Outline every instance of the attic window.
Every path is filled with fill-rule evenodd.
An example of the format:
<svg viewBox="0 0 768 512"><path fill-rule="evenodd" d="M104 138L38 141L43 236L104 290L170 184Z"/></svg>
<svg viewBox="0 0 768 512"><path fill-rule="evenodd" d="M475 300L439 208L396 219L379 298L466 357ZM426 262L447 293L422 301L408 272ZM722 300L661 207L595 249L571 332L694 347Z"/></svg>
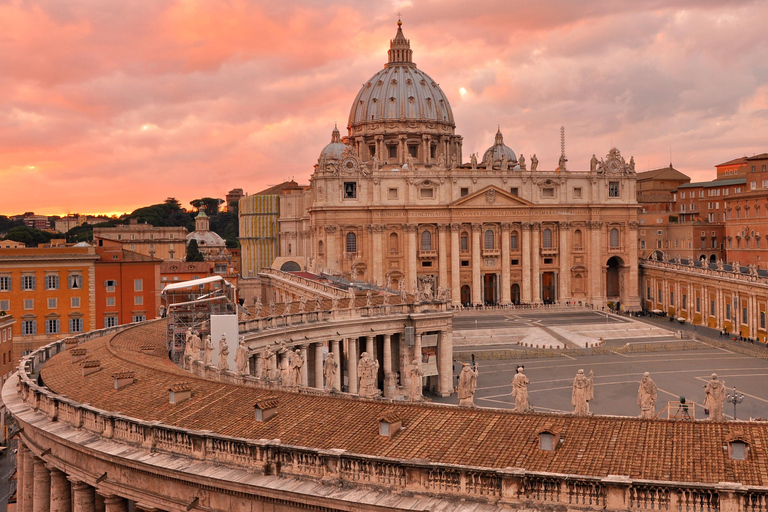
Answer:
<svg viewBox="0 0 768 512"><path fill-rule="evenodd" d="M748 447L746 443L742 441L733 441L729 443L729 450L731 459L736 460L746 460L748 451Z"/></svg>
<svg viewBox="0 0 768 512"><path fill-rule="evenodd" d="M546 432L540 433L540 449L546 451L554 451L554 434Z"/></svg>
<svg viewBox="0 0 768 512"><path fill-rule="evenodd" d="M379 423L379 435L392 438L402 427L402 418L395 412L385 412L378 417Z"/></svg>
<svg viewBox="0 0 768 512"><path fill-rule="evenodd" d="M266 422L276 415L278 411L279 399L276 397L267 397L255 404L255 418L257 422Z"/></svg>

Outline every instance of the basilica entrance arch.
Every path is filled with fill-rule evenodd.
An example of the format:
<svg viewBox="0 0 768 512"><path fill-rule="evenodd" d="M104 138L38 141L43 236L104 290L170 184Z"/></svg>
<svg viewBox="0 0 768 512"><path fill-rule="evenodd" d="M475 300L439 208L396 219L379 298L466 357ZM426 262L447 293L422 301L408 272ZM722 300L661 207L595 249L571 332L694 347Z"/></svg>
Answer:
<svg viewBox="0 0 768 512"><path fill-rule="evenodd" d="M520 304L520 285L516 283L511 285L511 302L514 304Z"/></svg>
<svg viewBox="0 0 768 512"><path fill-rule="evenodd" d="M462 285L460 291L460 298L462 306L471 306L471 291L469 285Z"/></svg>
<svg viewBox="0 0 768 512"><path fill-rule="evenodd" d="M541 275L541 286L542 300L544 304L553 304L556 300L556 283L555 272L543 272Z"/></svg>
<svg viewBox="0 0 768 512"><path fill-rule="evenodd" d="M484 291L483 296L485 305L494 305L498 303L497 288L498 290L498 278L497 274L493 273L489 273L483 275Z"/></svg>
<svg viewBox="0 0 768 512"><path fill-rule="evenodd" d="M607 261L606 282L606 298L609 300L620 300L620 269L623 265L623 260L617 256L613 256Z"/></svg>

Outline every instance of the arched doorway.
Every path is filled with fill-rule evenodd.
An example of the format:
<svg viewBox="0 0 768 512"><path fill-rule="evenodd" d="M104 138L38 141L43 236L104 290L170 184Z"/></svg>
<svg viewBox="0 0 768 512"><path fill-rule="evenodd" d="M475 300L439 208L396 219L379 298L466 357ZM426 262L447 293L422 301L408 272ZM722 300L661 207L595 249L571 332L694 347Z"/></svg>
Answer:
<svg viewBox="0 0 768 512"><path fill-rule="evenodd" d="M616 256L612 256L607 262L606 283L606 298L609 300L616 300L620 299L620 267L624 265L622 259Z"/></svg>
<svg viewBox="0 0 768 512"><path fill-rule="evenodd" d="M712 254L709 259L709 262L712 263L717 263L717 258L715 254Z"/></svg>
<svg viewBox="0 0 768 512"><path fill-rule="evenodd" d="M511 302L514 304L520 304L520 285L516 283L511 285Z"/></svg>
<svg viewBox="0 0 768 512"><path fill-rule="evenodd" d="M654 256L656 260L663 261L664 259L663 251L657 250L652 253L652 256Z"/></svg>
<svg viewBox="0 0 768 512"><path fill-rule="evenodd" d="M460 290L461 304L464 306L471 306L471 293L469 285L463 285Z"/></svg>
<svg viewBox="0 0 768 512"><path fill-rule="evenodd" d="M488 273L483 276L484 286L484 305L495 305L497 302L496 289L497 291L497 280L498 282L497 274L493 273Z"/></svg>

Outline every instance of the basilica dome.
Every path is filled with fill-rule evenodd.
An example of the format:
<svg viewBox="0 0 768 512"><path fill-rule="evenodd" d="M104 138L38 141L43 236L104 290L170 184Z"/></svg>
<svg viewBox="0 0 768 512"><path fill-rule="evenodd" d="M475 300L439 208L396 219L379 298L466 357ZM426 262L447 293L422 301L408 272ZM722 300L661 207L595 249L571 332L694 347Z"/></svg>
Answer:
<svg viewBox="0 0 768 512"><path fill-rule="evenodd" d="M340 133L337 127L335 127L332 133L331 142L325 146L320 155L319 160L339 160L347 147L341 140Z"/></svg>
<svg viewBox="0 0 768 512"><path fill-rule="evenodd" d="M503 136L499 128L495 137L495 144L486 150L483 156L482 162L486 163L489 161L493 164L502 160L502 156L504 155L507 162L516 162L517 158L513 150L504 144L503 140Z"/></svg>
<svg viewBox="0 0 768 512"><path fill-rule="evenodd" d="M412 52L409 41L404 37L399 20L395 39L390 41L389 59L384 68L364 83L355 100L350 111L349 124L350 129L356 126L381 122L402 122L417 121L455 126L453 114L448 99L437 83L429 76L418 68L412 60Z"/></svg>

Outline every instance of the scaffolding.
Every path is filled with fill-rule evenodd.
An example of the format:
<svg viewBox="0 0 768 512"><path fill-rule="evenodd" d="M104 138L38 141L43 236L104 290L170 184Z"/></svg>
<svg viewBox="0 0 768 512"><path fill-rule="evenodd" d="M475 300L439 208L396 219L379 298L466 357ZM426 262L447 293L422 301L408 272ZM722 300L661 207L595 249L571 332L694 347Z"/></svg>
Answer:
<svg viewBox="0 0 768 512"><path fill-rule="evenodd" d="M162 289L161 296L167 312L167 349L172 360L177 364L181 362L188 333L195 332L201 339L210 334L210 315L237 314L237 300L235 287L221 276L213 276L171 284Z"/></svg>

